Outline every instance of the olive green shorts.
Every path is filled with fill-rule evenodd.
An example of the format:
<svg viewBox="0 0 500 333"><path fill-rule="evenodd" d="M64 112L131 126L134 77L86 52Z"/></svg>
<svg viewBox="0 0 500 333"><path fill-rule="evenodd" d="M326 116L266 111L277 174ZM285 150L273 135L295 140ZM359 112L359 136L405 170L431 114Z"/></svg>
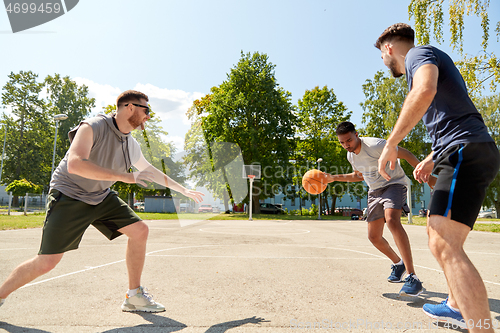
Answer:
<svg viewBox="0 0 500 333"><path fill-rule="evenodd" d="M44 223L41 244L39 254L52 254L63 253L67 251L77 249L84 233L91 224L109 239L111 240L121 235L119 229L142 220L122 199L112 190L105 199L97 205L90 205L78 200L71 198L56 190L51 190L47 199L47 211Z"/></svg>

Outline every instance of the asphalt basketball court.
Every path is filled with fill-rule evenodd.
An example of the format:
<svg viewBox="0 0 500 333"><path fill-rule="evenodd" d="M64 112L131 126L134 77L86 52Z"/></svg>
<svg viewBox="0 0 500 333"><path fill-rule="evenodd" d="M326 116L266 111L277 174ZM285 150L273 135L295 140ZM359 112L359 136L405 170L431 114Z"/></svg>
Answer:
<svg viewBox="0 0 500 333"><path fill-rule="evenodd" d="M424 284L425 292L419 297L399 297L398 293L402 285L386 283L391 263L373 247L367 239L366 221L247 221L186 221L166 220L161 221L147 221L150 231L143 282L157 301L166 306L166 312L151 314L122 312L120 308L127 289L127 277L124 259L126 238L122 237L110 242L93 228L89 228L78 250L66 253L61 262L54 270L12 294L0 309L0 331L37 333L46 332L206 332L369 332L378 331L391 332L460 331L435 325L420 309L425 302L439 303L446 298L447 290L444 275L428 249L425 226L404 226L410 238L417 274ZM466 243L466 249L486 283L493 319L500 326L500 234L472 232ZM34 256L38 251L41 229L0 231L0 281L4 279L18 264ZM392 237L386 227L385 237L395 247Z"/></svg>

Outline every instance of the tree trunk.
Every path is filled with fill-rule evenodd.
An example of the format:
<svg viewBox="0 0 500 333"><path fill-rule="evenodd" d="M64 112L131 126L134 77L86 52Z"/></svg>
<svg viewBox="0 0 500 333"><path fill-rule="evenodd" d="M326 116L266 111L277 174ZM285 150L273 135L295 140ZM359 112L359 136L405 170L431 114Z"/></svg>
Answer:
<svg viewBox="0 0 500 333"><path fill-rule="evenodd" d="M226 189L225 191L224 189L223 193L223 197L225 213L228 214L230 213L229 204L229 196Z"/></svg>
<svg viewBox="0 0 500 333"><path fill-rule="evenodd" d="M332 196L331 207L332 215L334 215L335 211L337 196L333 195Z"/></svg>

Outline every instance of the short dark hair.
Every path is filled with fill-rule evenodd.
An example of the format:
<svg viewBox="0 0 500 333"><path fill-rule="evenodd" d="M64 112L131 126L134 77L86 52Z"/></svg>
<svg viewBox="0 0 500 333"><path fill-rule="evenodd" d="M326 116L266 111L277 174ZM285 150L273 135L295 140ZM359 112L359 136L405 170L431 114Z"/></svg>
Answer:
<svg viewBox="0 0 500 333"><path fill-rule="evenodd" d="M118 107L123 104L129 103L130 102L139 101L140 99L144 99L148 102L149 100L147 95L141 92L133 90L128 90L126 91L125 91L119 95L116 102L116 106Z"/></svg>
<svg viewBox="0 0 500 333"><path fill-rule="evenodd" d="M345 122L342 122L337 126L336 133L338 135L346 134L352 132L356 133L356 130L354 124L348 121L343 121Z"/></svg>
<svg viewBox="0 0 500 333"><path fill-rule="evenodd" d="M375 44L375 48L381 49L383 43L387 41L400 40L412 43L414 43L415 33L411 26L407 24L403 23L396 23L387 28L380 36L377 40Z"/></svg>

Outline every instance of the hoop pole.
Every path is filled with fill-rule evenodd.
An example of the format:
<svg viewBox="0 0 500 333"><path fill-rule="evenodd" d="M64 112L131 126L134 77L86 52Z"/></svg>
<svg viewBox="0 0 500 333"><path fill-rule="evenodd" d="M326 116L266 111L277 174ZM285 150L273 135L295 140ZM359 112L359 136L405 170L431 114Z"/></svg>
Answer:
<svg viewBox="0 0 500 333"><path fill-rule="evenodd" d="M253 208L252 204L253 200L252 201L253 193L253 187L254 175L248 175L248 177L250 181L250 189L249 193L250 197L249 204L249 221L253 221L252 216L252 212Z"/></svg>

